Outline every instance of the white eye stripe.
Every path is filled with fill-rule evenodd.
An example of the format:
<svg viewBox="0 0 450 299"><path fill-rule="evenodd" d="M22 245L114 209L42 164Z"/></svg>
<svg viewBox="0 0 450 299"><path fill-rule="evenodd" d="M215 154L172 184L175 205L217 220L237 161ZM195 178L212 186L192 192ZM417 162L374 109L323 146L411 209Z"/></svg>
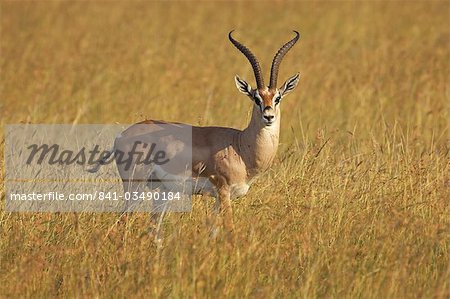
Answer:
<svg viewBox="0 0 450 299"><path fill-rule="evenodd" d="M280 102L281 98L282 98L280 93L278 91L273 98L273 102L276 104L278 104Z"/></svg>
<svg viewBox="0 0 450 299"><path fill-rule="evenodd" d="M262 99L259 94L258 92L255 92L254 96L255 102L259 105L263 104L262 103Z"/></svg>

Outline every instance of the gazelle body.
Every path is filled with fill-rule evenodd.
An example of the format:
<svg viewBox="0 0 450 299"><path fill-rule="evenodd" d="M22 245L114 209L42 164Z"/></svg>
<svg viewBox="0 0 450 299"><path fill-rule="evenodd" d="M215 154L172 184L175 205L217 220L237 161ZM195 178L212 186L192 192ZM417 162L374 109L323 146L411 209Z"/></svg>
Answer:
<svg viewBox="0 0 450 299"><path fill-rule="evenodd" d="M230 32L229 39L247 58L252 65L256 80L257 88L253 90L247 82L236 76L235 80L238 90L248 96L254 104L251 119L247 127L243 130L224 127L199 127L182 124L148 120L139 123L128 128L115 140L114 149L124 152L129 152L131 148L130 139L134 137L145 136L147 142L155 143L163 146L169 157L182 154L188 146L192 146L192 176L194 182L193 193L211 195L216 198L216 208L223 215L224 225L227 230L232 231L233 227L231 199L243 196L248 192L251 184L257 176L265 171L271 166L277 151L280 131L280 101L284 96L295 88L299 80L299 74L295 75L286 81L280 89L276 88L279 64L284 56L300 37L297 31L294 38L283 46L277 53L272 63L270 85L265 87L258 61L248 48L234 40ZM145 175L150 172L149 178L152 188L168 187L162 183L158 186L154 185L155 180L172 176L176 177L184 169L167 169L162 165L149 170L147 165L136 165L133 169L133 175ZM129 179L132 175L129 170L118 164L118 169L124 183L124 191L142 191L143 186L150 184L134 181ZM192 131L192 145L187 140L183 140L181 131L186 129ZM167 138L165 131L170 126L171 136L175 132L180 131L175 137ZM154 213L152 217L155 221L158 215Z"/></svg>

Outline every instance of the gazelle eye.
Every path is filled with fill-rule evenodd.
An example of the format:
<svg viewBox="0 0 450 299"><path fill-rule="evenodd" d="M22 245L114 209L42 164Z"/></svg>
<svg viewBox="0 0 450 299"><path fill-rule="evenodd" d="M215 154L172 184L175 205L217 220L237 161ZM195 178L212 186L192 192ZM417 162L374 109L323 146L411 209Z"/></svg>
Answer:
<svg viewBox="0 0 450 299"><path fill-rule="evenodd" d="M275 98L275 103L278 104L279 104L280 100L281 100L281 96L277 96L276 100Z"/></svg>
<svg viewBox="0 0 450 299"><path fill-rule="evenodd" d="M255 103L259 106L261 106L261 102L259 98L255 97L254 99Z"/></svg>

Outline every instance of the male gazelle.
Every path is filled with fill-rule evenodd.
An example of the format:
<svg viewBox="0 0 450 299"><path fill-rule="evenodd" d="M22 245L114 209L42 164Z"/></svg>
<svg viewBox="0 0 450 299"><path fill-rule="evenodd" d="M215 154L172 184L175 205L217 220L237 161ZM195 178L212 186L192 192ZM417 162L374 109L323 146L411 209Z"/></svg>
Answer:
<svg viewBox="0 0 450 299"><path fill-rule="evenodd" d="M196 181L194 193L213 195L216 199L216 207L222 215L224 227L229 231L233 230L231 199L241 197L248 192L251 182L260 174L268 169L273 161L278 147L280 124L280 105L282 98L295 88L299 80L299 74L296 74L287 80L281 87L277 89L277 80L280 63L285 55L299 39L299 33L295 31L295 37L280 48L274 57L271 68L269 87L265 85L259 62L250 50L232 37L232 30L228 35L231 42L249 61L253 69L257 86L254 90L248 83L236 75L235 82L238 90L250 98L254 105L251 119L244 131L226 127L201 127L175 123L147 120L134 125L122 132L120 136L116 138L113 151L130 152L131 144L126 140L138 136L145 136L146 140L159 144L164 144L166 150L169 154L182 151L187 145L186 141L181 138L164 139L164 125L172 126L170 130L192 129L192 178ZM175 174L176 170L167 170L162 166L149 169L149 166L137 166L133 168L134 174L150 174L152 180ZM117 164L124 186L124 191L132 191L141 190L142 184L131 179L130 171ZM152 213L153 222L158 219L158 213ZM97 166L92 172L98 171Z"/></svg>

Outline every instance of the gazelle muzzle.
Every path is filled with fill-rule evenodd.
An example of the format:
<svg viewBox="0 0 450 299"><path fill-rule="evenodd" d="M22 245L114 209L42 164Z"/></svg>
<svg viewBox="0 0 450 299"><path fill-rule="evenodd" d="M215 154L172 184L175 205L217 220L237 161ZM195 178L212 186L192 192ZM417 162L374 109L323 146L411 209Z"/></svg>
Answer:
<svg viewBox="0 0 450 299"><path fill-rule="evenodd" d="M271 125L275 122L276 118L275 110L270 106L267 106L263 109L262 114L263 120L265 124L270 126Z"/></svg>

